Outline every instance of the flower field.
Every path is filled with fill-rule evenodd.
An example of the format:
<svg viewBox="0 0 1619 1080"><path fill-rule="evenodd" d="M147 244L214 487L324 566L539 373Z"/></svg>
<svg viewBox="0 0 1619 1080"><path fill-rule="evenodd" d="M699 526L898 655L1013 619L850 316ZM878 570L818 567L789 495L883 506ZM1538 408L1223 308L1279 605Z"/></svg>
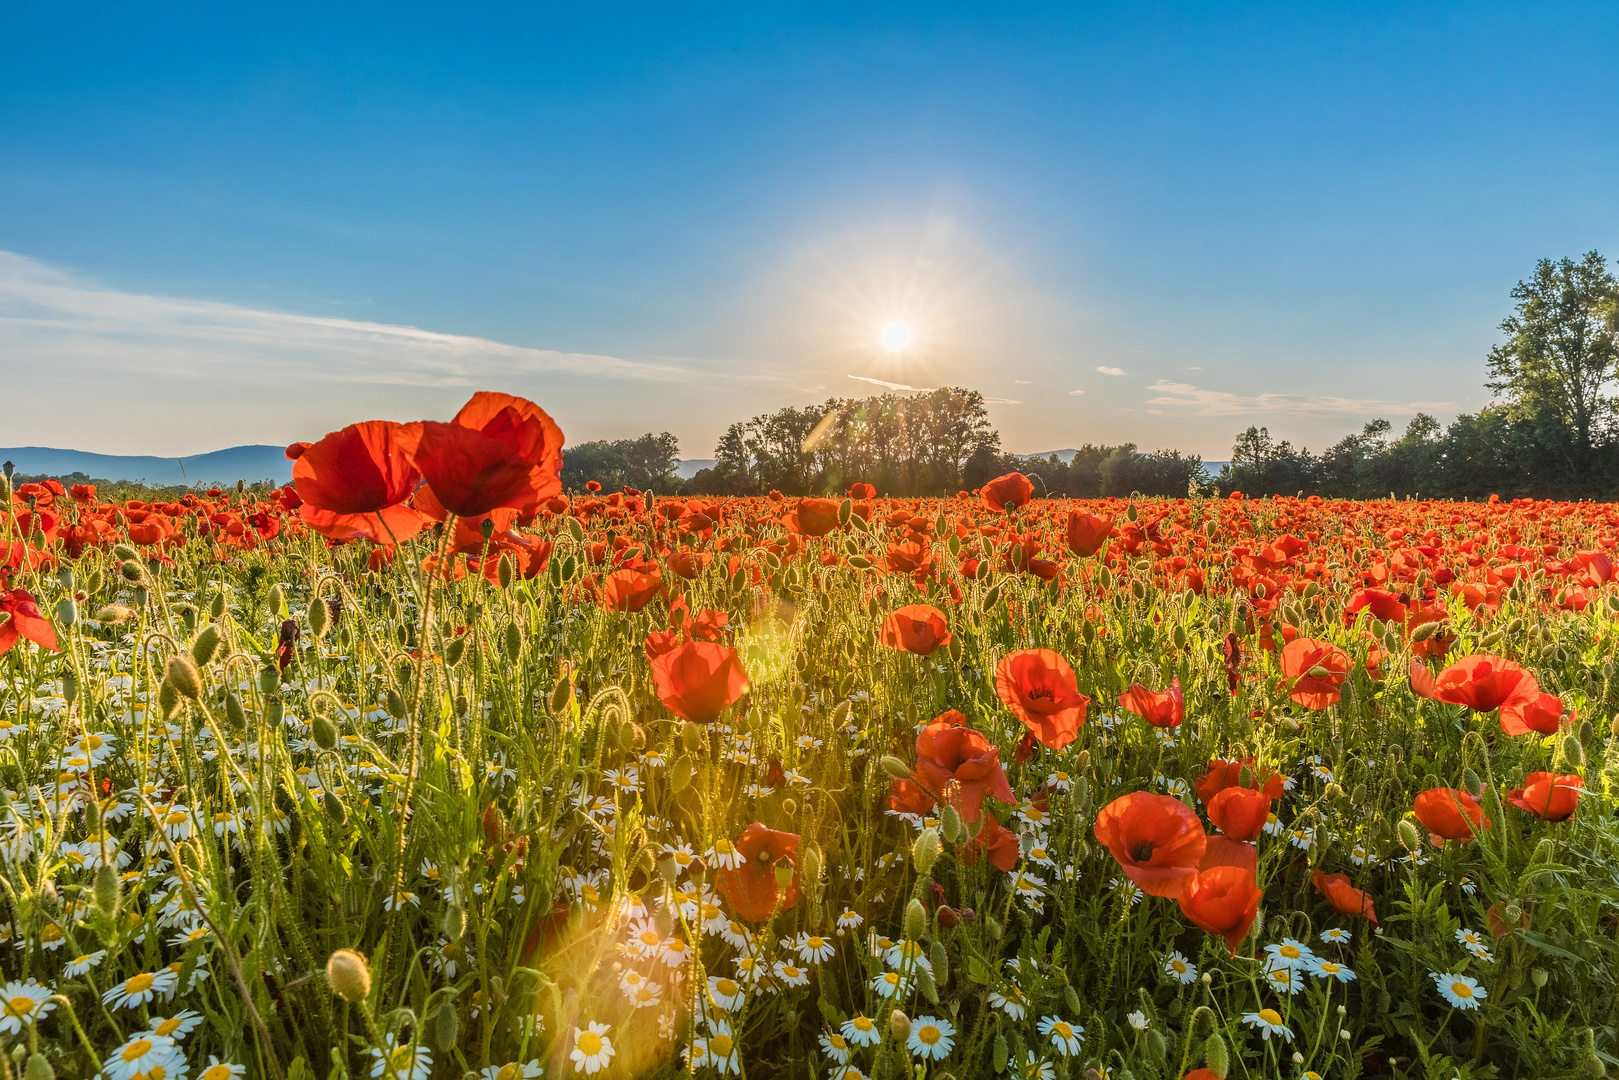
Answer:
<svg viewBox="0 0 1619 1080"><path fill-rule="evenodd" d="M734 1075L765 1077L1596 1077L1619 1065L1619 754L1615 748L1618 506L1592 503L1335 502L1318 499L1039 500L1017 473L949 498L886 500L859 482L844 497L685 499L634 491L561 491L561 430L532 402L480 393L450 423L365 423L293 448L294 484L111 502L54 482L13 485L0 526L0 1068L11 1077L173 1080Z"/></svg>

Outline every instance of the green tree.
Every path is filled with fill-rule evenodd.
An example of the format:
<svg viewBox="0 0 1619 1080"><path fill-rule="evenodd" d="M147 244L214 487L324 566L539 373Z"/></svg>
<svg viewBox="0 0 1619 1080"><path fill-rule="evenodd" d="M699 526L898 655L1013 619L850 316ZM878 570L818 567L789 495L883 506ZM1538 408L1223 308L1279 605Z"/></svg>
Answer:
<svg viewBox="0 0 1619 1080"><path fill-rule="evenodd" d="M1512 420L1533 420L1546 443L1577 482L1590 474L1596 448L1610 436L1615 414L1615 401L1606 391L1619 372L1619 285L1602 256L1593 250L1578 261L1540 259L1532 277L1513 288L1516 311L1500 324L1508 339L1489 353L1489 389L1504 396Z"/></svg>
<svg viewBox="0 0 1619 1080"><path fill-rule="evenodd" d="M627 487L666 493L676 490L682 484L676 473L679 455L678 439L671 432L656 434L648 433L637 439L605 440L582 443L565 449L562 478L565 489L580 490L588 480L596 480L606 491Z"/></svg>

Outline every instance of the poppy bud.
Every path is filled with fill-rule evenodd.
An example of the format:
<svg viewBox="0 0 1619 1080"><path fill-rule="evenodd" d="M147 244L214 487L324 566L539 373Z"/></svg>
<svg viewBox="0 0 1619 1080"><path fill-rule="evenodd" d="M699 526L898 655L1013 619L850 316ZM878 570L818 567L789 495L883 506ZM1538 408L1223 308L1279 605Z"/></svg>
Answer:
<svg viewBox="0 0 1619 1080"><path fill-rule="evenodd" d="M945 837L952 843L961 843L966 837L965 828L958 812L954 806L946 805L941 814L941 823Z"/></svg>
<svg viewBox="0 0 1619 1080"><path fill-rule="evenodd" d="M37 1051L28 1057L26 1065L23 1071L23 1080L55 1080L54 1070L49 1061L43 1053Z"/></svg>
<svg viewBox="0 0 1619 1080"><path fill-rule="evenodd" d="M320 713L316 713L311 720L311 728L312 736L317 745L324 750L334 750L338 740L338 731L331 719Z"/></svg>
<svg viewBox="0 0 1619 1080"><path fill-rule="evenodd" d="M818 847L812 843L806 846L802 854L802 861L803 865L801 877L808 884L812 885L819 881L822 865L821 855Z"/></svg>
<svg viewBox="0 0 1619 1080"><path fill-rule="evenodd" d="M993 1059L994 1067L997 1074L1003 1072L1010 1059L1010 1052L1007 1040L1003 1033L998 1033L994 1039ZM1085 1080L1090 1080L1090 1074L1097 1071L1093 1069L1088 1069Z"/></svg>
<svg viewBox="0 0 1619 1080"><path fill-rule="evenodd" d="M948 981L948 956L943 941L935 940L931 947L929 956L933 971L933 977L936 985L945 985Z"/></svg>
<svg viewBox="0 0 1619 1080"><path fill-rule="evenodd" d="M142 578L144 572L138 562L132 558L123 562L120 566L120 573L127 580L131 582L139 582Z"/></svg>
<svg viewBox="0 0 1619 1080"><path fill-rule="evenodd" d="M887 773L896 778L907 779L911 776L911 769L905 762L898 758L890 755L884 755L879 762Z"/></svg>
<svg viewBox="0 0 1619 1080"><path fill-rule="evenodd" d="M908 1040L911 1029L911 1023L909 1017L901 1009L894 1009L891 1014L889 1020L889 1026L890 1034L895 1043L902 1044Z"/></svg>
<svg viewBox="0 0 1619 1080"><path fill-rule="evenodd" d="M567 710L573 699L573 686L570 680L564 677L558 681L551 692L548 703L550 711L553 715L558 715Z"/></svg>
<svg viewBox="0 0 1619 1080"><path fill-rule="evenodd" d="M227 601L224 592L216 593L210 604L210 614L215 619L221 618L225 613L227 606Z"/></svg>
<svg viewBox="0 0 1619 1080"><path fill-rule="evenodd" d="M360 953L346 949L340 949L331 954L326 967L326 978L329 986L336 995L352 1004L358 1004L368 998L371 988L371 976L366 959Z"/></svg>
<svg viewBox="0 0 1619 1080"><path fill-rule="evenodd" d="M1584 752L1579 740L1574 734L1570 733L1563 739L1561 748L1563 757L1571 767L1578 768L1584 765Z"/></svg>
<svg viewBox="0 0 1619 1080"><path fill-rule="evenodd" d="M170 658L167 663L164 682L173 686L176 692L182 696L197 701L201 694L201 678L197 667L190 657L181 654Z"/></svg>
<svg viewBox="0 0 1619 1080"><path fill-rule="evenodd" d="M227 694L225 701L225 707L227 718L233 727L239 729L245 727L246 721L245 713L240 698L235 692Z"/></svg>
<svg viewBox="0 0 1619 1080"><path fill-rule="evenodd" d="M317 640L322 638L331 626L330 612L326 605L317 595L311 601L307 616L307 624L311 633Z"/></svg>
<svg viewBox="0 0 1619 1080"><path fill-rule="evenodd" d="M322 805L325 812L332 821L338 825L344 824L347 817L346 806L334 792L328 791L322 795Z"/></svg>
<svg viewBox="0 0 1619 1080"><path fill-rule="evenodd" d="M1398 837L1401 844L1408 852L1414 854L1420 849L1421 839L1415 826L1408 820L1401 819L1397 828Z"/></svg>
<svg viewBox="0 0 1619 1080"><path fill-rule="evenodd" d="M670 770L670 788L673 793L678 793L688 786L695 774L696 769L692 759L689 755L683 754L676 758Z"/></svg>
<svg viewBox="0 0 1619 1080"><path fill-rule="evenodd" d="M919 877L927 878L940 853L940 845L938 832L934 828L923 829L912 846L912 858Z"/></svg>
<svg viewBox="0 0 1619 1080"><path fill-rule="evenodd" d="M1465 767L1462 773L1461 780L1464 789L1475 798L1479 797L1482 793L1482 783L1476 772L1470 767Z"/></svg>
<svg viewBox="0 0 1619 1080"><path fill-rule="evenodd" d="M116 869L109 863L104 863L97 871L93 881L92 893L96 907L108 919L116 918L121 900L121 883Z"/></svg>
<svg viewBox="0 0 1619 1080"><path fill-rule="evenodd" d="M466 647L467 636L452 637L445 647L444 658L446 664L451 667L457 666L463 657Z"/></svg>
<svg viewBox="0 0 1619 1080"><path fill-rule="evenodd" d="M511 662L515 663L520 659L524 643L522 630L515 621L507 624L504 637L504 648L506 656Z"/></svg>
<svg viewBox="0 0 1619 1080"><path fill-rule="evenodd" d="M834 728L840 728L847 720L853 704L846 699L839 702L831 714L830 722Z"/></svg>
<svg viewBox="0 0 1619 1080"><path fill-rule="evenodd" d="M453 996L445 995L440 997L433 1011L426 1016L425 1023L428 1044L434 1049L445 1053L455 1047L459 1039L459 1022L458 1011Z"/></svg>
<svg viewBox="0 0 1619 1080"><path fill-rule="evenodd" d="M687 750L694 753L702 749L703 745L703 733L696 724L686 723L681 725L681 741Z"/></svg>
<svg viewBox="0 0 1619 1080"><path fill-rule="evenodd" d="M919 941L927 929L927 913L920 900L913 898L907 906L904 918L903 928L906 939L912 941Z"/></svg>
<svg viewBox="0 0 1619 1080"><path fill-rule="evenodd" d="M387 692L385 698L385 708L389 715L396 720L404 720L406 713L406 705L404 700L397 690L390 688Z"/></svg>
<svg viewBox="0 0 1619 1080"><path fill-rule="evenodd" d="M510 587L515 577L515 564L509 552L502 552L497 567L497 578L501 588L506 589Z"/></svg>
<svg viewBox="0 0 1619 1080"><path fill-rule="evenodd" d="M191 649L191 655L198 667L205 667L213 658L221 642L221 634L217 624L210 624L203 629L194 640Z"/></svg>
<svg viewBox="0 0 1619 1080"><path fill-rule="evenodd" d="M271 615L277 619L284 618L287 610L284 590L282 584L277 583L271 586L268 595L268 604Z"/></svg>
<svg viewBox="0 0 1619 1080"><path fill-rule="evenodd" d="M798 807L795 800L790 797L784 800L782 804L783 813L788 817L795 816Z"/></svg>
<svg viewBox="0 0 1619 1080"><path fill-rule="evenodd" d="M1229 1055L1227 1046L1220 1034L1216 1032L1211 1034L1204 1043L1203 1053L1206 1067L1221 1080L1225 1080L1229 1069Z"/></svg>

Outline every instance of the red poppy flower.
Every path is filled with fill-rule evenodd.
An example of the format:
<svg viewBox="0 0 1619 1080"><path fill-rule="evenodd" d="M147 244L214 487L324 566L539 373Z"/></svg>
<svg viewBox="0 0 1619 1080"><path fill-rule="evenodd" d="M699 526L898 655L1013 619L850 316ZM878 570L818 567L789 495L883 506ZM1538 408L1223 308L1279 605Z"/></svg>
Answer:
<svg viewBox="0 0 1619 1080"><path fill-rule="evenodd" d="M1184 718L1184 696L1176 675L1170 688L1162 691L1153 691L1138 683L1132 684L1120 698L1120 704L1125 710L1140 716L1153 726L1163 728L1172 728L1180 725Z"/></svg>
<svg viewBox="0 0 1619 1080"><path fill-rule="evenodd" d="M857 501L870 500L875 498L876 490L874 486L868 483L855 483L849 488L848 495L850 499Z"/></svg>
<svg viewBox="0 0 1619 1080"><path fill-rule="evenodd" d="M757 821L747 827L735 843L736 850L745 861L736 869L717 869L717 889L740 917L751 922L763 922L776 912L792 909L801 898L796 870L796 853L801 841L800 835L770 830ZM785 890L778 890L775 872L776 864L784 861L795 869Z"/></svg>
<svg viewBox="0 0 1619 1080"><path fill-rule="evenodd" d="M1410 683L1412 691L1419 696L1431 700L1437 700L1438 688L1436 680L1431 671L1418 660L1413 659L1411 663L1410 676Z"/></svg>
<svg viewBox="0 0 1619 1080"><path fill-rule="evenodd" d="M1033 491L1032 481L1019 472L1014 472L993 479L984 484L981 490L982 502L992 511L1001 512L1022 507L1031 499Z"/></svg>
<svg viewBox="0 0 1619 1080"><path fill-rule="evenodd" d="M818 498L804 498L799 500L795 509L784 516L783 522L790 532L804 536L817 537L826 535L839 527L838 517L839 503L833 500Z"/></svg>
<svg viewBox="0 0 1619 1080"><path fill-rule="evenodd" d="M1406 605L1394 594L1385 590L1370 588L1365 588L1354 591L1345 607L1344 618L1346 625L1354 622L1358 614L1364 610L1380 621L1404 624L1408 613Z"/></svg>
<svg viewBox="0 0 1619 1080"><path fill-rule="evenodd" d="M97 485L89 484L75 484L70 488L71 496L75 502L82 504L94 503L96 497Z"/></svg>
<svg viewBox="0 0 1619 1080"><path fill-rule="evenodd" d="M1325 709L1341 699L1340 685L1346 680L1350 665L1348 655L1333 644L1309 638L1297 638L1285 646L1281 655L1281 666L1284 677L1289 681L1291 699L1311 710Z"/></svg>
<svg viewBox="0 0 1619 1080"><path fill-rule="evenodd" d="M1250 773L1250 786L1261 791L1271 800L1280 799L1285 789L1285 777L1269 769L1258 769L1256 758L1246 758L1239 760L1215 759L1209 762L1207 771L1192 783L1200 801L1207 805L1220 790L1242 785L1242 772L1245 767Z"/></svg>
<svg viewBox="0 0 1619 1080"><path fill-rule="evenodd" d="M1217 866L1234 866L1244 868L1251 874L1257 875L1258 855L1256 846L1251 843L1241 842L1219 834L1214 834L1207 837L1207 843L1204 854L1198 865L1199 871L1207 870Z"/></svg>
<svg viewBox="0 0 1619 1080"><path fill-rule="evenodd" d="M965 716L955 710L949 710L935 719L920 732L916 740L917 762L914 778L938 799L942 799L950 782L954 781L959 787L959 803L956 808L963 820L970 823L978 820L984 795L988 794L1005 804L1017 804L998 757L998 749L981 733L966 726Z"/></svg>
<svg viewBox="0 0 1619 1080"><path fill-rule="evenodd" d="M641 611L662 589L661 577L655 569L644 571L632 568L623 568L610 574L605 578L600 599L603 607L614 610L633 612Z"/></svg>
<svg viewBox="0 0 1619 1080"><path fill-rule="evenodd" d="M998 664L996 674L996 691L1002 702L1043 744L1052 749L1061 749L1075 739L1078 728L1084 724L1090 699L1079 692L1074 672L1066 660L1052 650L1034 649L1011 653Z"/></svg>
<svg viewBox="0 0 1619 1080"><path fill-rule="evenodd" d="M443 507L461 516L477 516L502 506L533 514L540 504L561 493L562 432L551 417L529 400L505 394L478 391L449 423L424 422L415 461Z"/></svg>
<svg viewBox="0 0 1619 1080"><path fill-rule="evenodd" d="M1234 958L1238 946L1247 935L1255 919L1263 892L1258 886L1254 875L1245 868L1233 866L1217 866L1195 874L1179 898L1181 910L1188 920L1205 931L1222 937Z"/></svg>
<svg viewBox="0 0 1619 1080"><path fill-rule="evenodd" d="M372 514L404 502L414 492L422 477L411 460L421 436L421 425L404 425L388 421L370 421L349 426L327 435L300 455L293 466L294 485L304 504L338 515Z"/></svg>
<svg viewBox="0 0 1619 1080"><path fill-rule="evenodd" d="M1098 841L1106 845L1125 873L1138 887L1152 896L1181 897L1196 874L1208 842L1197 815L1174 797L1145 792L1134 792L1114 800L1100 811L1093 831Z"/></svg>
<svg viewBox="0 0 1619 1080"><path fill-rule="evenodd" d="M1566 821L1574 814L1580 792L1583 788L1583 778L1576 774L1554 775L1548 772L1536 772L1525 775L1525 787L1510 789L1506 801L1547 821Z"/></svg>
<svg viewBox="0 0 1619 1080"><path fill-rule="evenodd" d="M936 807L936 801L932 795L914 781L897 777L892 780L888 800L889 808L898 813L922 816L931 812Z"/></svg>
<svg viewBox="0 0 1619 1080"><path fill-rule="evenodd" d="M948 629L945 615L935 607L920 604L903 607L889 615L882 625L879 637L882 644L888 647L920 655L927 655L950 641L953 636Z"/></svg>
<svg viewBox="0 0 1619 1080"><path fill-rule="evenodd" d="M673 712L693 722L706 723L715 720L724 709L738 700L748 690L748 679L735 650L710 642L692 642L681 645L658 657L651 664L652 675L660 700Z"/></svg>
<svg viewBox="0 0 1619 1080"><path fill-rule="evenodd" d="M1072 553L1084 557L1093 556L1105 546L1111 533L1112 520L1074 510L1070 512L1067 520L1066 533L1067 546Z"/></svg>
<svg viewBox="0 0 1619 1080"><path fill-rule="evenodd" d="M959 856L966 865L975 865L981 855L986 855L990 864L1003 872L1009 872L1014 869L1020 857L1020 847L1017 835L1001 826L994 814L985 814L982 827L975 836L959 849Z"/></svg>
<svg viewBox="0 0 1619 1080"><path fill-rule="evenodd" d="M1225 788L1214 795L1207 807L1210 819L1225 836L1238 841L1252 841L1259 835L1268 819L1272 800L1262 792L1239 786Z"/></svg>
<svg viewBox="0 0 1619 1080"><path fill-rule="evenodd" d="M1510 701L1502 706L1499 713L1499 721L1505 734L1516 736L1534 732L1541 734L1556 734L1564 722L1564 702L1556 695L1539 691L1528 701Z"/></svg>
<svg viewBox="0 0 1619 1080"><path fill-rule="evenodd" d="M1439 701L1462 705L1479 712L1486 712L1505 707L1525 705L1533 701L1540 691L1533 676L1513 661L1485 654L1475 654L1464 658L1444 669L1436 678L1436 696Z"/></svg>
<svg viewBox="0 0 1619 1080"><path fill-rule="evenodd" d="M1373 898L1370 893L1354 887L1347 876L1341 873L1327 874L1317 869L1312 875L1311 880L1314 886L1336 911L1346 915L1366 917L1375 926L1377 919Z"/></svg>
<svg viewBox="0 0 1619 1080"><path fill-rule="evenodd" d="M1446 840L1470 841L1475 837L1479 828L1489 828L1492 824L1472 795L1462 790L1450 788L1433 788L1419 794L1414 798L1413 810L1418 820L1430 834L1430 839L1437 848Z"/></svg>
<svg viewBox="0 0 1619 1080"><path fill-rule="evenodd" d="M56 633L52 625L43 615L34 596L26 588L19 587L6 591L0 591L0 615L10 616L0 623L0 655L5 654L22 639L27 639L50 651L60 651Z"/></svg>

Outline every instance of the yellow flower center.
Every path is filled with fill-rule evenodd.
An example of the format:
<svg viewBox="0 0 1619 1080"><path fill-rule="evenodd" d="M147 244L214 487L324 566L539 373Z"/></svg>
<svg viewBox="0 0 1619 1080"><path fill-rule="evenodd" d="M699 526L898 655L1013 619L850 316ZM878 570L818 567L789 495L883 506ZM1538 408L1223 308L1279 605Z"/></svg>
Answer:
<svg viewBox="0 0 1619 1080"><path fill-rule="evenodd" d="M828 1036L828 1041L834 1049L842 1050L847 1049L847 1042L840 1034L833 1033Z"/></svg>
<svg viewBox="0 0 1619 1080"><path fill-rule="evenodd" d="M918 1032L918 1037L921 1042L930 1046L935 1044L941 1039L942 1035L941 1031L936 1027L932 1025L923 1025Z"/></svg>
<svg viewBox="0 0 1619 1080"><path fill-rule="evenodd" d="M1289 945L1283 945L1279 950L1280 954L1291 959L1296 959L1301 955L1300 951L1297 947Z"/></svg>
<svg viewBox="0 0 1619 1080"><path fill-rule="evenodd" d="M711 1052L715 1057L723 1059L730 1056L734 1048L734 1041L732 1036L722 1033L711 1036L709 1043Z"/></svg>
<svg viewBox="0 0 1619 1080"><path fill-rule="evenodd" d="M1451 988L1453 993L1458 997L1468 999L1473 998L1473 990L1468 984L1457 981L1452 984Z"/></svg>
<svg viewBox="0 0 1619 1080"><path fill-rule="evenodd" d="M1282 1019L1278 1012L1272 1009L1267 1008L1259 1011L1257 1015L1263 1021L1268 1024L1281 1027Z"/></svg>
<svg viewBox="0 0 1619 1080"><path fill-rule="evenodd" d="M122 1052L121 1057L126 1062L136 1061L147 1054L152 1048L153 1044L150 1039L137 1039L129 1044Z"/></svg>
<svg viewBox="0 0 1619 1080"><path fill-rule="evenodd" d="M229 1080L232 1074L229 1066L224 1064L217 1064L209 1067L200 1074L199 1080Z"/></svg>
<svg viewBox="0 0 1619 1080"><path fill-rule="evenodd" d="M153 1029L158 1035L169 1036L180 1027L182 1022L179 1017L164 1019Z"/></svg>
<svg viewBox="0 0 1619 1080"><path fill-rule="evenodd" d="M852 1025L858 1030L864 1032L868 1032L874 1029L874 1022L870 1019L863 1016L854 1018Z"/></svg>
<svg viewBox="0 0 1619 1080"><path fill-rule="evenodd" d="M738 989L738 984L734 981L727 978L721 978L716 985L716 990L720 995L728 997L735 995Z"/></svg>
<svg viewBox="0 0 1619 1080"><path fill-rule="evenodd" d="M520 1072L520 1067L515 1063L509 1063L501 1067L496 1076L495 1080L518 1080Z"/></svg>
<svg viewBox="0 0 1619 1080"><path fill-rule="evenodd" d="M722 838L714 841L714 849L717 854L722 855L728 855L734 850L733 845L726 839Z"/></svg>
<svg viewBox="0 0 1619 1080"><path fill-rule="evenodd" d="M20 1016L27 1016L32 1013L36 1005L33 998L25 996L18 996L10 999L8 1003L8 1010Z"/></svg>
<svg viewBox="0 0 1619 1080"><path fill-rule="evenodd" d="M1059 1022L1053 1025L1053 1031L1064 1039L1070 1039L1073 1035L1073 1030L1071 1026L1065 1022Z"/></svg>
<svg viewBox="0 0 1619 1080"><path fill-rule="evenodd" d="M154 982L154 976L148 973L141 973L127 980L124 986L125 993L130 995L142 993L150 989Z"/></svg>
<svg viewBox="0 0 1619 1080"><path fill-rule="evenodd" d="M1339 966L1330 962L1324 962L1320 964L1320 971L1329 974L1335 974L1340 970Z"/></svg>
<svg viewBox="0 0 1619 1080"><path fill-rule="evenodd" d="M823 947L825 940L817 936L811 936L805 943L808 948L817 950Z"/></svg>

